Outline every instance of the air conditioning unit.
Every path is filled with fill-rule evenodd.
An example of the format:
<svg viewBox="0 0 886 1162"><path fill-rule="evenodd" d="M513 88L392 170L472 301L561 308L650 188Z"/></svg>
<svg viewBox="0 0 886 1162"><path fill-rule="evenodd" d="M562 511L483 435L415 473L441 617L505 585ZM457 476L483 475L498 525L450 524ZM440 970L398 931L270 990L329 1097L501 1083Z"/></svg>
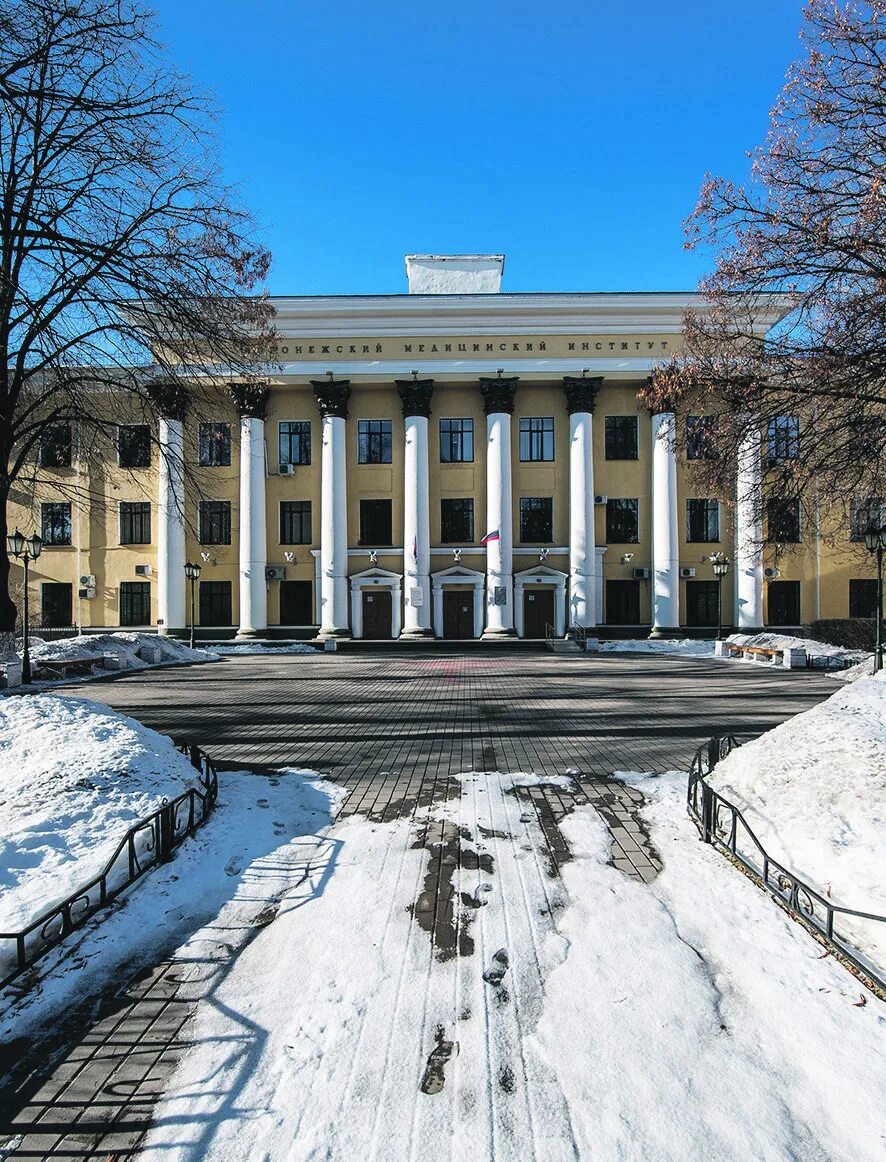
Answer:
<svg viewBox="0 0 886 1162"><path fill-rule="evenodd" d="M82 575L80 578L80 585L87 588L94 588L96 584L96 580L95 575Z"/></svg>
<svg viewBox="0 0 886 1162"><path fill-rule="evenodd" d="M608 501L608 496L604 494L596 494L594 497L594 505L606 505Z"/></svg>
<svg viewBox="0 0 886 1162"><path fill-rule="evenodd" d="M149 576L151 573L151 568L150 564L136 564L134 568L135 575L140 576Z"/></svg>
<svg viewBox="0 0 886 1162"><path fill-rule="evenodd" d="M632 577L635 579L649 579L650 575L650 569L645 567L636 567L632 569Z"/></svg>
<svg viewBox="0 0 886 1162"><path fill-rule="evenodd" d="M87 587L83 587L78 590L78 594L81 599L92 599L96 597L96 588L92 585Z"/></svg>
<svg viewBox="0 0 886 1162"><path fill-rule="evenodd" d="M266 581L281 581L285 579L285 566L267 566L265 570Z"/></svg>
<svg viewBox="0 0 886 1162"><path fill-rule="evenodd" d="M278 474L281 476L293 476L295 471L295 466L290 463L284 463L280 462L278 466Z"/></svg>
<svg viewBox="0 0 886 1162"><path fill-rule="evenodd" d="M680 569L680 578L691 578L696 576L696 569L693 567L684 567Z"/></svg>
<svg viewBox="0 0 886 1162"><path fill-rule="evenodd" d="M763 575L765 579L770 580L776 579L779 575L779 570L774 567L767 567L763 569Z"/></svg>

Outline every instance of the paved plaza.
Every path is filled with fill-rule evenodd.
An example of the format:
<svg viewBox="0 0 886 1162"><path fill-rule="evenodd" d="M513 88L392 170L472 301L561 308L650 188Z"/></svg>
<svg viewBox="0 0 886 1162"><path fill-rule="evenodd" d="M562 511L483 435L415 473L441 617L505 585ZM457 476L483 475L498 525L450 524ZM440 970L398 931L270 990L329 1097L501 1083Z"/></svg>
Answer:
<svg viewBox="0 0 886 1162"><path fill-rule="evenodd" d="M544 837L544 851L534 854L540 876L555 880L571 853L558 824L581 802L595 806L611 832L613 865L637 882L651 883L661 865L638 814L641 796L618 779L617 771L685 769L697 745L715 732L752 737L833 693L833 681L807 672L775 672L740 663L638 654L556 655L525 648L449 651L430 648L376 653L247 656L205 666L167 669L92 685L80 691L175 737L202 745L224 771L249 769L273 778L279 768L313 769L348 790L342 816L363 816L380 824L419 818L414 845L428 849L427 864L410 908L415 926L434 951L433 963L472 955L453 882L456 870L500 861L498 846L513 839L509 831L457 828L426 809L460 794L459 774L471 771L578 775L571 791L555 785L517 787L516 821L532 816ZM47 1047L15 1046L4 1064L14 1066L4 1089L0 1141L12 1139L8 1157L126 1157L139 1143L187 1037L187 1023L197 994L182 988L182 965L161 948L154 963L135 966L131 977L74 1014ZM251 929L229 949L233 961L276 915L274 902L258 903Z"/></svg>

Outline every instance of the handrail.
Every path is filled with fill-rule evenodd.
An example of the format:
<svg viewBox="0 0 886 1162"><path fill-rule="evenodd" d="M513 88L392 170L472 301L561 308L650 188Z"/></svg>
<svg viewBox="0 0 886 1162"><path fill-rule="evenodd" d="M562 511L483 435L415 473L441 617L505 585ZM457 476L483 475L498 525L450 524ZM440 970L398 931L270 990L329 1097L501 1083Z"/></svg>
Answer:
<svg viewBox="0 0 886 1162"><path fill-rule="evenodd" d="M555 629L551 624L546 622L545 625L545 639L547 647L553 648L553 644L556 634Z"/></svg>
<svg viewBox="0 0 886 1162"><path fill-rule="evenodd" d="M572 630L573 638L581 650L586 652L587 648L587 640L588 632L587 628L580 623L576 622L572 624Z"/></svg>
<svg viewBox="0 0 886 1162"><path fill-rule="evenodd" d="M837 926L841 917L886 924L886 916L858 911L835 904L768 853L739 808L719 794L706 779L719 761L741 744L733 735L712 737L696 751L690 767L687 791L687 810L698 829L703 842L711 844L739 865L784 908L843 958L882 994L886 996L886 980L868 960L861 949L841 934Z"/></svg>
<svg viewBox="0 0 886 1162"><path fill-rule="evenodd" d="M159 808L132 826L123 836L101 872L66 898L45 911L20 931L0 934L0 988L4 988L98 911L112 903L115 898L153 867L171 860L175 849L207 820L217 800L218 778L214 763L200 747L183 743L176 748L185 755L199 773L200 789L191 787L171 801L164 800ZM14 942L14 967L11 971L5 971L7 959L3 951L3 942Z"/></svg>

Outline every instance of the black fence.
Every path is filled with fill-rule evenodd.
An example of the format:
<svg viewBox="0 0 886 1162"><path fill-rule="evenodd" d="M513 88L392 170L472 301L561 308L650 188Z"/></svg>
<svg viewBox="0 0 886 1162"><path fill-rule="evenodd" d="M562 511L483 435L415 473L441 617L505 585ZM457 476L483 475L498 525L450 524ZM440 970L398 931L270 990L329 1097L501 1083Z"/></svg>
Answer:
<svg viewBox="0 0 886 1162"><path fill-rule="evenodd" d="M868 924L883 925L882 932L886 936L886 916L866 913L839 906L769 855L740 810L712 787L706 778L721 759L741 744L733 735L712 738L697 750L690 769L687 794L687 810L699 829L702 840L713 845L734 860L789 913L804 924L851 965L882 994L886 991L886 980L859 949L857 937L847 935L847 924L856 932Z"/></svg>
<svg viewBox="0 0 886 1162"><path fill-rule="evenodd" d="M25 928L15 933L0 933L0 988L4 988L101 909L107 907L116 897L153 867L169 861L178 846L207 820L217 800L218 781L216 768L208 756L198 747L186 744L178 747L199 773L199 787L190 788L135 824L123 837L102 871L90 881L64 900L48 909Z"/></svg>

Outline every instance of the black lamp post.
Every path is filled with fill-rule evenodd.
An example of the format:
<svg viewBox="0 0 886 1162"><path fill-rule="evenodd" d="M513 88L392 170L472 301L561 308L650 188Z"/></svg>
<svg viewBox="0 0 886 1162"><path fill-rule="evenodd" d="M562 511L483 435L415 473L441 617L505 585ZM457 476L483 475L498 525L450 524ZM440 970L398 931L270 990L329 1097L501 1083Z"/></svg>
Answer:
<svg viewBox="0 0 886 1162"><path fill-rule="evenodd" d="M876 554L877 566L877 589L874 672L878 672L882 669L883 659L882 628L883 593L883 558L886 547L886 526L880 527L871 524L864 532L864 542L869 552Z"/></svg>
<svg viewBox="0 0 886 1162"><path fill-rule="evenodd" d="M726 556L720 553L716 553L711 556L711 560L714 574L718 582L718 629L717 640L723 640L722 597L722 587L723 581L729 570L730 562Z"/></svg>
<svg viewBox="0 0 886 1162"><path fill-rule="evenodd" d="M195 584L201 573L201 565L187 561L184 567L186 576L190 583L190 648L194 649L195 643Z"/></svg>
<svg viewBox="0 0 886 1162"><path fill-rule="evenodd" d="M29 648L29 566L31 561L37 559L42 552L43 540L36 532L28 539L18 529L7 537L8 552L14 557L22 561L24 573L23 608L23 638L22 679L23 683L30 683L32 677Z"/></svg>

